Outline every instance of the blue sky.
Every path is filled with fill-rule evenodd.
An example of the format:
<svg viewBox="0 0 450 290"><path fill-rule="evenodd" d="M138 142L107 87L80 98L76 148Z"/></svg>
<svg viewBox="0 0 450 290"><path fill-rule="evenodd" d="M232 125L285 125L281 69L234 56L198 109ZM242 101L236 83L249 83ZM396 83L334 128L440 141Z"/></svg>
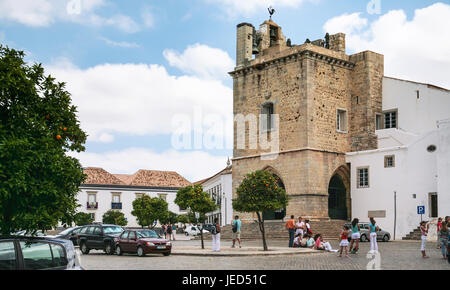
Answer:
<svg viewBox="0 0 450 290"><path fill-rule="evenodd" d="M370 0L239 0L135 0L131 1L107 0L0 0L0 43L26 51L28 61L41 62L59 80L67 82L75 103L79 108L82 125L90 135L87 145L87 152L79 156L84 166L99 166L116 173L132 173L140 168L178 171L192 181L211 175L225 166L227 157L233 155L230 148L212 148L186 149L174 148L171 141L175 129L167 125L179 113L192 116L196 106L201 107L203 114L213 113L225 117L232 114L232 83L226 72L232 70L235 57L235 43L236 23L252 22L256 27L268 18L267 8L269 1L277 11L273 19L283 27L283 32L295 44L302 44L306 38L314 39L323 38L325 31L336 32L341 31L347 34L347 54L367 49L386 54L386 74L449 87L450 37L448 30L450 15L449 1L393 1L381 0L381 14L368 13L367 6ZM66 5L72 1L81 1L80 14L69 14ZM418 37L399 37L398 43L393 40L392 33L404 34ZM423 44L434 39L440 43L431 49Z"/></svg>

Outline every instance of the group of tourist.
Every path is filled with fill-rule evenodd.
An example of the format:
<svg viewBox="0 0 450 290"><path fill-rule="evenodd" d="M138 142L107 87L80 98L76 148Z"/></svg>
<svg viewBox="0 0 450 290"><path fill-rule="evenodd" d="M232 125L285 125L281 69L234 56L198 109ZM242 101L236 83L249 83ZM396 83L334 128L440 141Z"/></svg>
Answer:
<svg viewBox="0 0 450 290"><path fill-rule="evenodd" d="M450 229L449 231L450 223L450 217L446 215L445 219L439 218L437 224L437 248L441 250L443 259L447 259L450 264L449 248L450 244L450 237ZM422 256L425 260L430 257L426 255L426 243L429 231L430 224L425 221L420 222L421 239L422 243L421 244L421 250Z"/></svg>
<svg viewBox="0 0 450 290"><path fill-rule="evenodd" d="M343 252L345 251L345 257L348 257L348 252L355 254L358 252L359 248L360 234L359 219L356 218L352 221L351 226L344 225L339 237L339 250L333 250L330 243L325 241L321 233L313 234L309 220L303 221L303 217L298 217L297 222L292 215L291 219L286 222L285 226L289 233L289 248L308 248L318 250L324 250L330 252L339 252L339 257L342 257ZM371 253L378 252L377 237L376 233L379 229L374 218L370 218L370 231L369 238L371 245Z"/></svg>
<svg viewBox="0 0 450 290"><path fill-rule="evenodd" d="M160 235L165 237L165 239L170 240L175 240L175 238L177 227L175 224L171 224L169 221L169 223L161 225L161 230Z"/></svg>
<svg viewBox="0 0 450 290"><path fill-rule="evenodd" d="M289 219L285 225L286 228L289 232L289 248L308 248L318 250L322 250L330 252L337 252L337 250L333 250L330 243L324 240L323 236L319 233L313 235L311 226L310 221L306 219L304 222L302 217L298 217L297 222L292 214L290 221Z"/></svg>

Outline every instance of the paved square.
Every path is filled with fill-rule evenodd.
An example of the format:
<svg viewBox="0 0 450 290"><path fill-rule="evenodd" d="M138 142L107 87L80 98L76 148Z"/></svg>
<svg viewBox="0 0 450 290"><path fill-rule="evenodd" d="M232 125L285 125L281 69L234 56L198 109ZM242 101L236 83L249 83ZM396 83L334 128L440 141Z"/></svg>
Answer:
<svg viewBox="0 0 450 290"><path fill-rule="evenodd" d="M125 270L253 270L364 270L371 261L366 255L370 249L369 243L361 243L361 249L358 255L350 255L350 258L339 258L336 253L307 254L303 255L259 256L229 257L222 257L174 256L165 257L158 255L152 255L142 258L133 255L115 256L108 256L99 251L93 251L88 255L81 255L81 264L88 270L100 269ZM442 259L441 251L436 249L436 243L427 243L429 259L421 259L420 241L399 241L397 242L379 243L380 257L380 266L382 270L408 269L413 270L450 270L450 265L447 261ZM200 246L200 241L174 241L174 247L189 246ZM287 241L275 240L269 240L269 247L286 247ZM261 245L261 241L244 241L242 245L252 247ZM231 241L221 241L222 248L231 246ZM331 241L332 246L337 249L337 241ZM210 245L211 241L205 241L206 245Z"/></svg>

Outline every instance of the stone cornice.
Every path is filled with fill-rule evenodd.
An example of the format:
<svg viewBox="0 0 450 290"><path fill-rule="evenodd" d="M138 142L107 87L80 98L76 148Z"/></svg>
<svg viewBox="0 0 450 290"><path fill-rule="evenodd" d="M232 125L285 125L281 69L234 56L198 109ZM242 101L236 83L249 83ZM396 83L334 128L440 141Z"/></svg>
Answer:
<svg viewBox="0 0 450 290"><path fill-rule="evenodd" d="M346 153L347 152L342 152L332 151L314 148L306 147L302 148L300 148L296 149L283 151L270 153L264 153L253 155L238 157L233 158L232 161L239 160L257 158L263 157L267 157L272 155L292 153L296 152L307 151L311 151L327 153L341 155L345 155Z"/></svg>
<svg viewBox="0 0 450 290"><path fill-rule="evenodd" d="M229 73L232 77L242 75L253 73L253 71L259 71L271 66L276 65L280 63L286 63L292 61L296 61L303 58L308 58L328 63L329 64L338 66L349 69L353 69L355 63L339 58L328 55L309 49L306 49L301 51L275 58L265 61L253 64L248 65L243 67L237 67L234 71Z"/></svg>

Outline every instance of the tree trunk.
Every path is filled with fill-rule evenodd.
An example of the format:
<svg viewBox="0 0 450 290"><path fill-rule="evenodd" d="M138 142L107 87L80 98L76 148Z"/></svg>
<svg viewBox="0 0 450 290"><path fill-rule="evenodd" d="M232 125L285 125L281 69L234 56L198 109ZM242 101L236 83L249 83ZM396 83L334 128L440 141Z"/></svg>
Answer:
<svg viewBox="0 0 450 290"><path fill-rule="evenodd" d="M259 212L257 212L258 220L259 227L262 234L263 245L264 251L268 251L268 248L265 235L264 220Z"/></svg>
<svg viewBox="0 0 450 290"><path fill-rule="evenodd" d="M201 243L202 249L206 249L204 248L204 244L203 233L204 223L202 223L202 228L200 230L201 239Z"/></svg>

